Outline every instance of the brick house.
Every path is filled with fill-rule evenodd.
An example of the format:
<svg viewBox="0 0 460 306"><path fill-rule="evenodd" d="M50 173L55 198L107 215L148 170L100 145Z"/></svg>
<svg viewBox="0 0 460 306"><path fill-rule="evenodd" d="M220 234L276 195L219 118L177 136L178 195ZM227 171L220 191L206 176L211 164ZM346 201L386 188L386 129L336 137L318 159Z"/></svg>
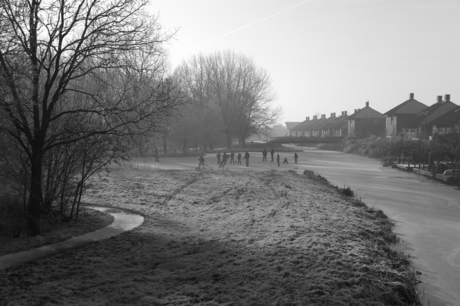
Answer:
<svg viewBox="0 0 460 306"><path fill-rule="evenodd" d="M402 103L385 113L386 119L386 125L385 123L387 137L394 137L399 135L403 135L406 138L412 139L417 137L417 133L419 118L417 114L425 110L427 107L426 105L414 99L414 94L410 92L410 98L406 101Z"/></svg>
<svg viewBox="0 0 460 306"><path fill-rule="evenodd" d="M332 132L331 127L338 119L335 113L331 113L330 117L322 124L316 128L319 130L320 137L332 137Z"/></svg>
<svg viewBox="0 0 460 306"><path fill-rule="evenodd" d="M450 95L446 93L444 102L442 99L442 96L438 96L437 102L434 104L428 107L423 111L417 114L418 118L417 126L418 126L417 134L418 138L425 139L429 139L433 134L433 124L435 120L459 107L450 100ZM424 133L426 129L427 133Z"/></svg>
<svg viewBox="0 0 460 306"><path fill-rule="evenodd" d="M455 108L435 119L431 121L432 127L432 136L436 133L441 134L456 133L460 133L460 106Z"/></svg>
<svg viewBox="0 0 460 306"><path fill-rule="evenodd" d="M317 117L315 115L311 121L310 117L306 117L306 120L301 123L293 128L292 131L294 137L305 137L305 131L308 127L309 126L313 124L317 121Z"/></svg>
<svg viewBox="0 0 460 306"><path fill-rule="evenodd" d="M338 117L336 121L330 126L330 136L337 137L344 137L348 135L348 118L347 111L343 111L340 117Z"/></svg>
<svg viewBox="0 0 460 306"><path fill-rule="evenodd" d="M307 131L306 132L307 137L321 137L320 130L321 132L320 128L327 120L326 115L324 114L322 114L320 119L318 119L316 123L313 125L309 126Z"/></svg>
<svg viewBox="0 0 460 306"><path fill-rule="evenodd" d="M355 113L351 115L347 118L348 122L348 137L360 138L364 138L368 137L372 135L384 137L385 135L385 129L386 117L381 113L373 109L369 106L369 102L366 102L366 105L363 109L355 110Z"/></svg>

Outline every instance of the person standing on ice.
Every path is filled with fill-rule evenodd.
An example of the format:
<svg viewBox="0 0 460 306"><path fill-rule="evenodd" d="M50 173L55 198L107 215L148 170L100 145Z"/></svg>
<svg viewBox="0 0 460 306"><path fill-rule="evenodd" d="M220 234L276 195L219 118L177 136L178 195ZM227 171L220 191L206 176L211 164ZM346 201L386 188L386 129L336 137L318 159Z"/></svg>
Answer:
<svg viewBox="0 0 460 306"><path fill-rule="evenodd" d="M199 160L198 171L201 167L202 165L203 169L205 169L204 160L203 154L201 154L200 158L199 156Z"/></svg>
<svg viewBox="0 0 460 306"><path fill-rule="evenodd" d="M274 150L275 149L271 148L271 153L270 151L271 156L271 160L273 163L274 159Z"/></svg>
<svg viewBox="0 0 460 306"><path fill-rule="evenodd" d="M283 164L288 164L288 161L286 156L283 161Z"/></svg>
<svg viewBox="0 0 460 306"><path fill-rule="evenodd" d="M263 155L263 161L266 161L267 155L267 151L265 147L262 153Z"/></svg>
<svg viewBox="0 0 460 306"><path fill-rule="evenodd" d="M245 161L246 159L246 165L248 168L249 164L249 158L250 156L247 150L244 156Z"/></svg>
<svg viewBox="0 0 460 306"><path fill-rule="evenodd" d="M238 153L237 157L238 163L239 164L241 164L241 160L242 156L241 153Z"/></svg>
<svg viewBox="0 0 460 306"><path fill-rule="evenodd" d="M295 163L297 163L298 156L296 152L294 155Z"/></svg>
<svg viewBox="0 0 460 306"><path fill-rule="evenodd" d="M278 168L280 165L280 156L281 155L277 154L277 158Z"/></svg>
<svg viewBox="0 0 460 306"><path fill-rule="evenodd" d="M229 157L230 156L225 153L227 152L224 152L223 156L222 154L222 161L220 165L219 166L220 169L221 167L224 168L226 164L227 160Z"/></svg>
<svg viewBox="0 0 460 306"><path fill-rule="evenodd" d="M230 155L230 164L235 164L234 156L235 156L234 152L232 151Z"/></svg>
<svg viewBox="0 0 460 306"><path fill-rule="evenodd" d="M217 164L220 165L221 161L221 156L220 152L216 155L217 159Z"/></svg>

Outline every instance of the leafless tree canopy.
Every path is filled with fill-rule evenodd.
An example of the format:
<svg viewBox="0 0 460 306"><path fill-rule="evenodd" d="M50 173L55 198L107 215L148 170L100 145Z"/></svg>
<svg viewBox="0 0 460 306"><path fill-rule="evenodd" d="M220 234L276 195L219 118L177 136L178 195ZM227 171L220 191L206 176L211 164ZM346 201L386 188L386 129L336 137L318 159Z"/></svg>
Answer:
<svg viewBox="0 0 460 306"><path fill-rule="evenodd" d="M272 103L275 97L272 86L272 82L267 72L261 68L256 66L253 60L243 55L230 51L225 51L207 55L200 55L192 57L189 61L183 63L176 71L176 75L184 89L190 98L190 102L199 112L194 116L197 120L200 142L205 145L210 144L222 133L226 136L229 149L233 138L238 138L243 145L246 138L252 135L260 133L267 126L275 123L281 113L281 108L273 108Z"/></svg>
<svg viewBox="0 0 460 306"><path fill-rule="evenodd" d="M166 77L167 67L163 44L172 36L163 32L156 16L147 15L144 10L148 0L1 0L0 5L0 129L18 142L30 161L30 185L29 216L35 225L39 219L42 196L42 174L43 158L49 150L100 135L125 136L155 129L159 119L170 114L177 100L172 97L174 83ZM39 227L29 224L34 235L39 233Z"/></svg>

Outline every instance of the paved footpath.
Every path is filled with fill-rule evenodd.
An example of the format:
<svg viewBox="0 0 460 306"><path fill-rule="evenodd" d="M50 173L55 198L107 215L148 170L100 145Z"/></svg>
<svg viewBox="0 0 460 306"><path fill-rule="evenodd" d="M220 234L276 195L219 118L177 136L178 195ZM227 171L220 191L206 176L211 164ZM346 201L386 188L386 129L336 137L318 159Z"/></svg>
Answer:
<svg viewBox="0 0 460 306"><path fill-rule="evenodd" d="M29 261L45 257L52 255L93 242L100 241L123 233L139 226L144 222L144 217L135 213L117 208L104 207L89 205L84 205L86 207L110 214L114 217L114 221L106 227L80 236L77 236L65 241L49 245L26 251L0 256L0 270L25 263Z"/></svg>

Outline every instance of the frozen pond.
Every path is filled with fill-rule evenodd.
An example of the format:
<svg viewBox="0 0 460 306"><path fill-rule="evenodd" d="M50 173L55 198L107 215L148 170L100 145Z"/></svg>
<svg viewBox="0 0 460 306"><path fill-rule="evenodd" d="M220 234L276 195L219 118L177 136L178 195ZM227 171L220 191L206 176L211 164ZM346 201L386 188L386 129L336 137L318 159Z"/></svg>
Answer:
<svg viewBox="0 0 460 306"><path fill-rule="evenodd" d="M368 206L374 206L382 210L396 222L396 231L404 241L403 248L412 258L418 271L422 272L423 290L426 304L434 306L449 305L455 306L460 305L460 189L444 185L424 177L394 169L382 167L377 160L349 154L305 148L304 152L299 154L299 164L293 164L293 153L281 153L281 161L286 155L291 163L277 166L276 162L262 162L261 154L251 153L249 169L244 165L227 165L225 170L239 171L256 170L296 170L302 172L306 169L312 170L324 176L333 184L341 187L348 186L357 193ZM161 158L159 163L153 163L147 160L134 160L133 164L137 167L157 169L194 169L198 164L198 158ZM214 155L205 157L206 164L216 170L218 166Z"/></svg>

